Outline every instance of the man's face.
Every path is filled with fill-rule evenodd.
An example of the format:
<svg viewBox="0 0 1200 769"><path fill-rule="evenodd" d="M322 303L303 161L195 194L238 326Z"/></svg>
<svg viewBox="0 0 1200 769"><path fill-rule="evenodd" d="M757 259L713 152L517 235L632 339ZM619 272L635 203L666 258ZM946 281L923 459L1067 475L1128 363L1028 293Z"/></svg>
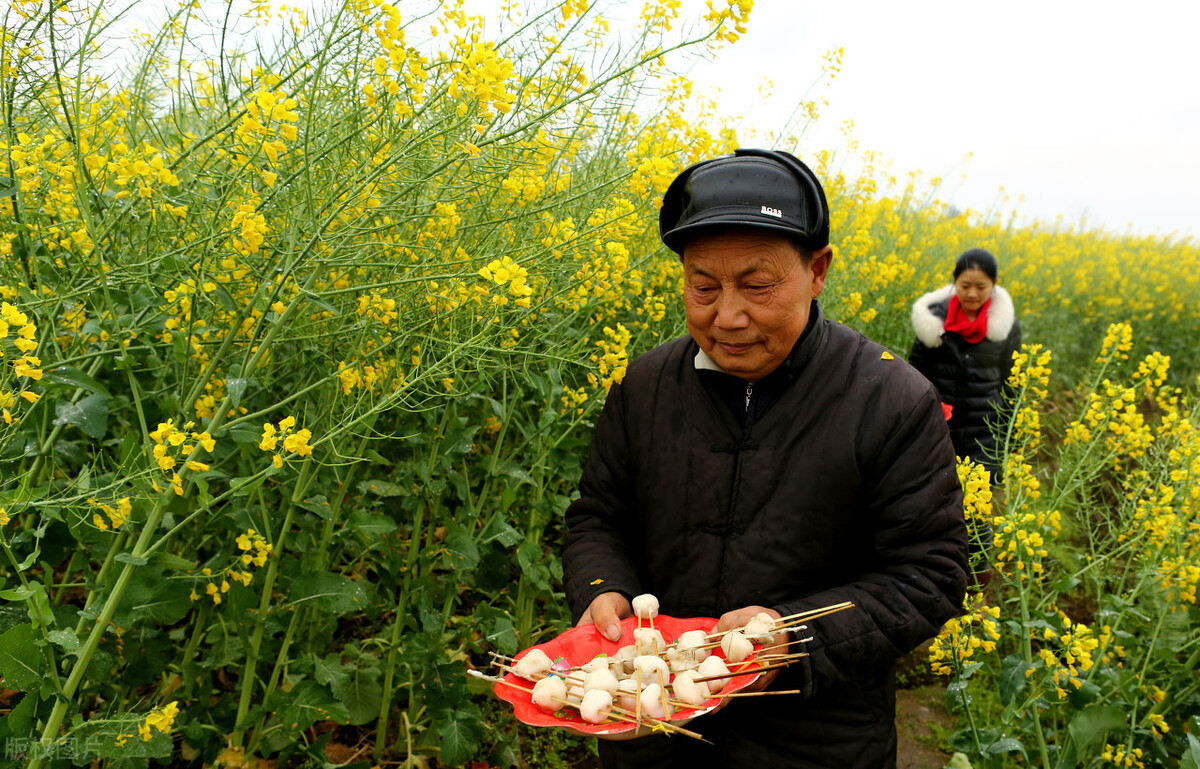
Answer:
<svg viewBox="0 0 1200 769"><path fill-rule="evenodd" d="M829 246L815 253L806 267L797 248L782 236L750 230L699 236L688 242L684 250L684 302L689 332L701 348L722 369L749 381L757 381L781 365L808 323L811 300L821 292L833 253Z"/></svg>

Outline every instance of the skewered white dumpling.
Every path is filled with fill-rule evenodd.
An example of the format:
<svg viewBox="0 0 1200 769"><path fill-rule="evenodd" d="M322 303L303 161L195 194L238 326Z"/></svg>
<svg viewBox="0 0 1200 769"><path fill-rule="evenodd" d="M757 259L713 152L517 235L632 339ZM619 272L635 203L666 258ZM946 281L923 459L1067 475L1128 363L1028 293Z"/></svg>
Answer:
<svg viewBox="0 0 1200 769"><path fill-rule="evenodd" d="M584 691L589 692L598 689L612 693L616 693L619 682L613 673L606 667L601 669L590 672L584 680L583 685Z"/></svg>
<svg viewBox="0 0 1200 769"><path fill-rule="evenodd" d="M553 662L545 652L535 647L514 664L512 668L514 674L528 680L535 680L548 673L553 668Z"/></svg>
<svg viewBox="0 0 1200 769"><path fill-rule="evenodd" d="M661 632L656 629L648 628L634 628L634 636L635 646L640 654L662 654L665 650L667 646Z"/></svg>
<svg viewBox="0 0 1200 769"><path fill-rule="evenodd" d="M592 689L585 694L579 707L581 718L590 723L600 723L608 718L612 710L613 698L609 692L599 689Z"/></svg>
<svg viewBox="0 0 1200 769"><path fill-rule="evenodd" d="M764 612L763 611L747 622L742 631L744 635L754 643L765 644L771 644L774 640L774 628L775 624L774 619Z"/></svg>
<svg viewBox="0 0 1200 769"><path fill-rule="evenodd" d="M701 630L691 630L681 634L675 643L676 648L681 652L685 651L690 653L695 661L699 663L709 656L709 652L708 648L700 648L707 646L708 642L707 634Z"/></svg>
<svg viewBox="0 0 1200 769"><path fill-rule="evenodd" d="M737 630L730 630L722 636L721 647L727 661L731 663L742 662L753 653L753 644L744 634Z"/></svg>
<svg viewBox="0 0 1200 769"><path fill-rule="evenodd" d="M689 670L679 674L673 679L672 686L675 699L691 705L701 705L710 698L710 692L705 683L697 683L698 672Z"/></svg>
<svg viewBox="0 0 1200 769"><path fill-rule="evenodd" d="M532 694L532 701L539 707L545 710L554 711L559 709L567 698L567 685L562 679L556 676L548 676L535 683Z"/></svg>
<svg viewBox="0 0 1200 769"><path fill-rule="evenodd" d="M670 670L666 661L655 655L646 654L637 656L634 660L635 670L640 672L641 676L641 680L643 684L657 680L657 674L661 673L664 681L669 680L670 674Z"/></svg>
<svg viewBox="0 0 1200 769"><path fill-rule="evenodd" d="M693 650L689 649L682 650L674 647L667 649L666 656L670 669L672 673L679 673L688 670L694 669L698 664L693 655Z"/></svg>
<svg viewBox="0 0 1200 769"><path fill-rule="evenodd" d="M721 657L711 656L702 662L698 670L698 678L711 678L715 676L722 676L709 681L704 681L711 693L716 693L722 690L729 679L726 677L730 672L726 663Z"/></svg>
<svg viewBox="0 0 1200 769"><path fill-rule="evenodd" d="M563 678L567 686L566 698L569 704L577 707L581 702L585 692L583 684L587 674L581 671L573 671Z"/></svg>
<svg viewBox="0 0 1200 769"><path fill-rule="evenodd" d="M656 596L649 594L643 594L634 597L632 600L632 609L635 615L641 619L651 619L657 616L659 612L659 602Z"/></svg>
<svg viewBox="0 0 1200 769"><path fill-rule="evenodd" d="M636 680L632 678L628 678L619 682L617 694L619 708L620 707L626 710L632 711L636 708L638 693Z"/></svg>
<svg viewBox="0 0 1200 769"><path fill-rule="evenodd" d="M623 675L628 675L634 672L633 660L638 654L636 647L632 644L619 648L613 658L612 670L619 678Z"/></svg>
<svg viewBox="0 0 1200 769"><path fill-rule="evenodd" d="M665 703L664 690L658 683L653 683L643 689L640 698L642 713L647 716L662 720L669 720L671 716L670 704Z"/></svg>
<svg viewBox="0 0 1200 769"><path fill-rule="evenodd" d="M610 659L608 655L603 653L597 655L591 660L581 666L580 669L585 672L590 673L600 669L607 669L610 663Z"/></svg>

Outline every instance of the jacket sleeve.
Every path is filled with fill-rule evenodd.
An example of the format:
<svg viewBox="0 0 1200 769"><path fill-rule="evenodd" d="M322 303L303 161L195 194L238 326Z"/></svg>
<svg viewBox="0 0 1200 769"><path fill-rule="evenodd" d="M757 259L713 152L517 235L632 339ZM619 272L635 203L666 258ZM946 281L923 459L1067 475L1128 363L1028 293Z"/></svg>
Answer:
<svg viewBox="0 0 1200 769"><path fill-rule="evenodd" d="M908 362L928 380L933 381L929 373L932 369L933 363L931 359L931 349L918 339L914 341L908 357Z"/></svg>
<svg viewBox="0 0 1200 769"><path fill-rule="evenodd" d="M939 403L931 386L901 419L893 418L884 438L867 445L861 470L864 500L873 525L868 533L871 565L851 582L773 607L784 616L846 601L854 602L853 608L813 621L797 637L813 637L804 647L809 654L796 671L807 696L832 683L878 680L897 658L937 634L945 621L960 614L966 586L967 538L954 454ZM873 422L882 416L875 409Z"/></svg>
<svg viewBox="0 0 1200 769"><path fill-rule="evenodd" d="M642 592L630 542L629 519L633 506L631 498L630 441L626 425L622 386L614 383L611 387L593 433L589 456L580 480L580 497L570 504L565 514L567 527L564 551L564 586L574 622L578 621L595 597L604 592L617 591L630 598Z"/></svg>

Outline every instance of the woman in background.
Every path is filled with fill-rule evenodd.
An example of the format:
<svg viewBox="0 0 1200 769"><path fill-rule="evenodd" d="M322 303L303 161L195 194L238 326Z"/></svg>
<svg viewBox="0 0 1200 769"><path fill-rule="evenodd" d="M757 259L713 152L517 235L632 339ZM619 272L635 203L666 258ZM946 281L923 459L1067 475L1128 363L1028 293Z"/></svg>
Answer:
<svg viewBox="0 0 1200 769"><path fill-rule="evenodd" d="M950 407L948 423L956 455L969 457L990 470L993 484L1000 481L1001 470L994 433L1005 410L1005 386L1013 365L1013 354L1020 349L1021 335L1011 296L997 284L998 269L995 257L984 249L971 249L961 254L955 265L952 284L923 295L912 307L912 322L916 337L909 360L936 388L944 404Z"/></svg>

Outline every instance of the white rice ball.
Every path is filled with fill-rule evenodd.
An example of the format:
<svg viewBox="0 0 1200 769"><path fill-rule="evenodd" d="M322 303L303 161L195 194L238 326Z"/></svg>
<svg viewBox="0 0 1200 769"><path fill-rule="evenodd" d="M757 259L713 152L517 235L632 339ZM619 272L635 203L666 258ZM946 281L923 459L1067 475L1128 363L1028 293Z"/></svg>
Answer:
<svg viewBox="0 0 1200 769"><path fill-rule="evenodd" d="M701 663L698 671L698 678L711 678L715 676L723 676L712 680L702 682L707 685L711 693L716 693L722 690L728 681L729 668L722 658L717 656L710 656Z"/></svg>
<svg viewBox="0 0 1200 769"><path fill-rule="evenodd" d="M664 705L664 693L662 687L655 683L646 687L640 695L641 710L644 715L661 720L669 720L671 716L671 710L669 704Z"/></svg>
<svg viewBox="0 0 1200 769"><path fill-rule="evenodd" d="M721 638L721 647L726 659L730 663L742 662L753 653L753 644L742 632L735 630L730 630Z"/></svg>
<svg viewBox="0 0 1200 769"><path fill-rule="evenodd" d="M543 710L553 711L560 709L567 698L567 687L565 682L556 676L550 676L540 680L535 683L532 694L532 702Z"/></svg>
<svg viewBox="0 0 1200 769"><path fill-rule="evenodd" d="M702 704L710 698L710 692L705 683L697 683L696 680L699 676L697 671L686 671L676 676L672 683L672 688L676 699L691 705L697 706Z"/></svg>
<svg viewBox="0 0 1200 769"><path fill-rule="evenodd" d="M587 692L583 698L579 708L581 716L584 720L590 723L599 723L607 719L612 710L613 698L609 692L599 689L594 689Z"/></svg>
<svg viewBox="0 0 1200 769"><path fill-rule="evenodd" d="M656 596L649 594L643 594L634 597L631 602L633 611L636 616L641 619L651 619L659 614L659 602Z"/></svg>
<svg viewBox="0 0 1200 769"><path fill-rule="evenodd" d="M606 667L589 673L585 679L583 685L584 690L588 692L598 689L612 693L616 693L619 681L617 679L609 669Z"/></svg>
<svg viewBox="0 0 1200 769"><path fill-rule="evenodd" d="M528 680L535 680L541 676L546 674L553 668L553 662L542 649L534 648L512 666L513 673Z"/></svg>

